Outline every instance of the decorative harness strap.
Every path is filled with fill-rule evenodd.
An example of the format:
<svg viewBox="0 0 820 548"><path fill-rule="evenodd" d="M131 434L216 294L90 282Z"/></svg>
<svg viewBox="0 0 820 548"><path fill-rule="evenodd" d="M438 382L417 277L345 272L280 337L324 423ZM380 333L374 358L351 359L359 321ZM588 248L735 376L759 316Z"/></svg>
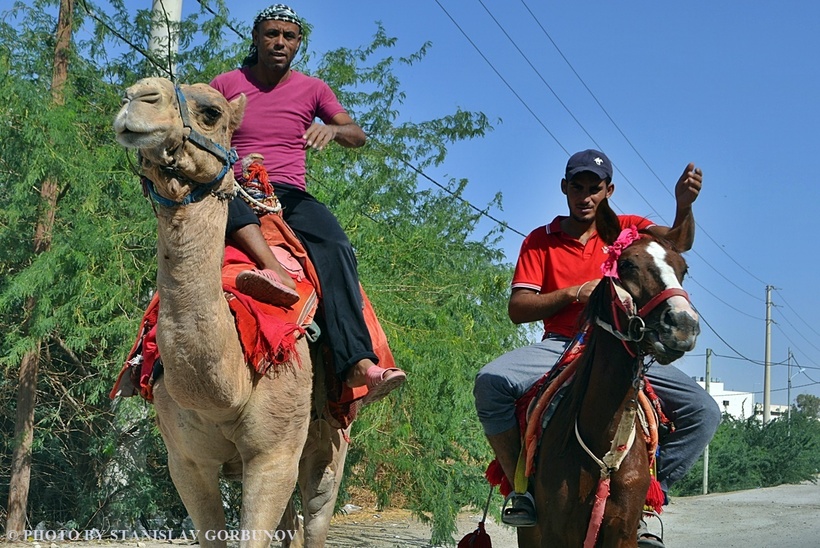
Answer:
<svg viewBox="0 0 820 548"><path fill-rule="evenodd" d="M611 442L610 450L599 460L584 442L579 432L577 418L575 424L575 432L576 438L582 448L598 465L601 471L589 524L583 548L592 548L595 544L602 523L607 500L610 493L611 474L617 471L628 454L634 443L636 435L636 417L638 408L634 398L627 405L621 416L615 435Z"/></svg>
<svg viewBox="0 0 820 548"><path fill-rule="evenodd" d="M637 311L631 295L620 285L617 269L617 261L623 250L640 237L637 228L633 226L622 231L614 243L606 249L609 256L602 266L602 273L610 285L612 308L612 324L599 318L595 319L596 324L621 341L628 354L636 360L635 376L633 382L633 387L636 391L636 396L627 403L622 414L608 453L601 459L595 456L581 438L576 417L575 428L576 438L583 449L601 469L601 473L583 548L592 548L595 544L601 527L607 500L610 493L610 478L612 473L617 471L634 443L636 432L636 416L638 412L637 395L640 389L640 380L645 369L640 366L644 353L638 348L633 349L629 343L637 343L641 341L648 330L644 320L656 307L673 296L682 296L689 302L688 294L682 288L666 288L651 299ZM626 330L621 326L620 313L626 315Z"/></svg>

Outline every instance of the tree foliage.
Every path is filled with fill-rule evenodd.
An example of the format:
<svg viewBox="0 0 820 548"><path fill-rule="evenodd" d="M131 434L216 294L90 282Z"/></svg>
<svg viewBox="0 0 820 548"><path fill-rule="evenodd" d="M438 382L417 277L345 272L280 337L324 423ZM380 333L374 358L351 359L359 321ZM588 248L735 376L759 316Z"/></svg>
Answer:
<svg viewBox="0 0 820 548"><path fill-rule="evenodd" d="M820 419L820 397L809 394L799 394L796 399L796 405L801 414L809 418Z"/></svg>
<svg viewBox="0 0 820 548"><path fill-rule="evenodd" d="M14 427L16 370L23 355L43 340L29 514L32 525L43 522L78 528L181 527L185 512L168 477L165 451L153 420L153 408L138 399L111 402L107 396L132 341L155 280L155 221L134 174L133 161L114 141L110 126L124 88L143 76L156 74L168 59L147 59L150 12L129 13L122 0L112 0L104 8L79 0L74 20L86 32L76 33L64 106L53 106L49 88L56 16L55 0L37 0L31 4L16 3L0 22L0 187L0 366L5 374L0 377L0 476L7 477ZM444 162L451 144L481 137L492 128L485 114L458 110L440 118L407 123L402 116L404 92L397 74L424 60L429 43L401 57L397 43L378 25L370 44L318 54L306 49L299 56L300 69L326 80L370 137L365 147L353 150L335 146L308 156L310 190L334 211L356 248L362 282L379 314L398 363L410 376L404 389L363 411L353 430L344 488L372 490L382 506L403 505L433 525L433 543L449 541L459 508L485 503L486 489L482 475L490 454L474 412L471 389L477 368L524 341L526 333L510 324L505 312L511 271L498 246L499 227L483 234L479 229L480 212L461 197L469 181L454 179L431 185L419 172ZM790 423L780 419L767 425L726 418L711 445L710 482L714 492L809 480L819 469L820 399L802 394ZM224 2L199 2L199 10L180 24L180 53L173 61L181 82L208 81L218 73L238 66L247 49L248 24L231 20ZM31 246L40 206L39 187L47 177L59 182L60 192L51 249L38 255ZM702 468L700 462L675 488L675 495L700 492ZM24 302L36 295L36 308L26 315ZM501 209L501 195L482 208ZM7 499L7 485L0 482L0 500Z"/></svg>

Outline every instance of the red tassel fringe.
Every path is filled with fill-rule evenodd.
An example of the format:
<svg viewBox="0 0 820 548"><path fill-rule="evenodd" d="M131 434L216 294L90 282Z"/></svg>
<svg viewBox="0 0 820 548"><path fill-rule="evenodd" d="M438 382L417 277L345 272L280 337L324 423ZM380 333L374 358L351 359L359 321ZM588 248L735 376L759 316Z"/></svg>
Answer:
<svg viewBox="0 0 820 548"><path fill-rule="evenodd" d="M485 472L485 477L490 484L494 486L499 486L499 490L502 496L506 497L513 491L513 487L508 480L497 460L493 460L490 464Z"/></svg>
<svg viewBox="0 0 820 548"><path fill-rule="evenodd" d="M646 498L645 504L650 507L659 514L662 512L662 508L665 501L665 497L659 482L652 476Z"/></svg>

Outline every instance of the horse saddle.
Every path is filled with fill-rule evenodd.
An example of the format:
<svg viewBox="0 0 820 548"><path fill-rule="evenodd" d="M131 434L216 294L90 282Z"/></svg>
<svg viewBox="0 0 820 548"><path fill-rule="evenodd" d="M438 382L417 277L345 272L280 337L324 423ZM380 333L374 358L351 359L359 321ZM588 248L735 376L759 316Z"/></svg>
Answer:
<svg viewBox="0 0 820 548"><path fill-rule="evenodd" d="M542 436L561 400L573 381L578 360L583 352L589 328L580 331L568 345L554 366L530 387L524 395L515 402L516 414L522 436L522 448L516 472L515 492L525 492L528 480L535 472L536 457ZM650 488L646 504L659 513L663 502L661 493L660 500L658 494L659 486L655 485L656 457L659 440L659 430L674 431L674 425L663 413L660 399L655 393L647 379L643 377L641 389L638 394L639 408L637 420L647 444L654 489ZM507 481L497 462L493 461L487 469L486 476L493 485L500 485L501 493L505 496L514 489Z"/></svg>

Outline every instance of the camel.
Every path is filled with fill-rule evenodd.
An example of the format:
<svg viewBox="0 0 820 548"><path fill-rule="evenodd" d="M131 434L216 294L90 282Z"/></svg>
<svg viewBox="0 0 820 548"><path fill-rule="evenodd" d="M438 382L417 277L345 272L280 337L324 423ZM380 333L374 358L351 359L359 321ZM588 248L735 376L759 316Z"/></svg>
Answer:
<svg viewBox="0 0 820 548"><path fill-rule="evenodd" d="M145 78L127 89L114 125L117 141L126 148L139 150L141 171L158 206L157 286L160 297L157 340L165 371L154 386L154 403L160 431L167 448L170 475L199 533L199 543L206 548L224 548L228 539L240 540L243 547L267 547L273 538L283 540L276 530L299 478L306 522L292 546L323 546L336 499L347 447L344 432L330 428L316 410L323 401L312 402L314 361L304 336L296 342L297 358L259 375L245 361L233 318L223 294L221 276L228 200L233 197L235 152L230 149L231 135L241 122L246 102L244 95L230 102L207 84L176 85L164 78ZM240 531L227 533L219 480L220 475L243 480Z"/></svg>

